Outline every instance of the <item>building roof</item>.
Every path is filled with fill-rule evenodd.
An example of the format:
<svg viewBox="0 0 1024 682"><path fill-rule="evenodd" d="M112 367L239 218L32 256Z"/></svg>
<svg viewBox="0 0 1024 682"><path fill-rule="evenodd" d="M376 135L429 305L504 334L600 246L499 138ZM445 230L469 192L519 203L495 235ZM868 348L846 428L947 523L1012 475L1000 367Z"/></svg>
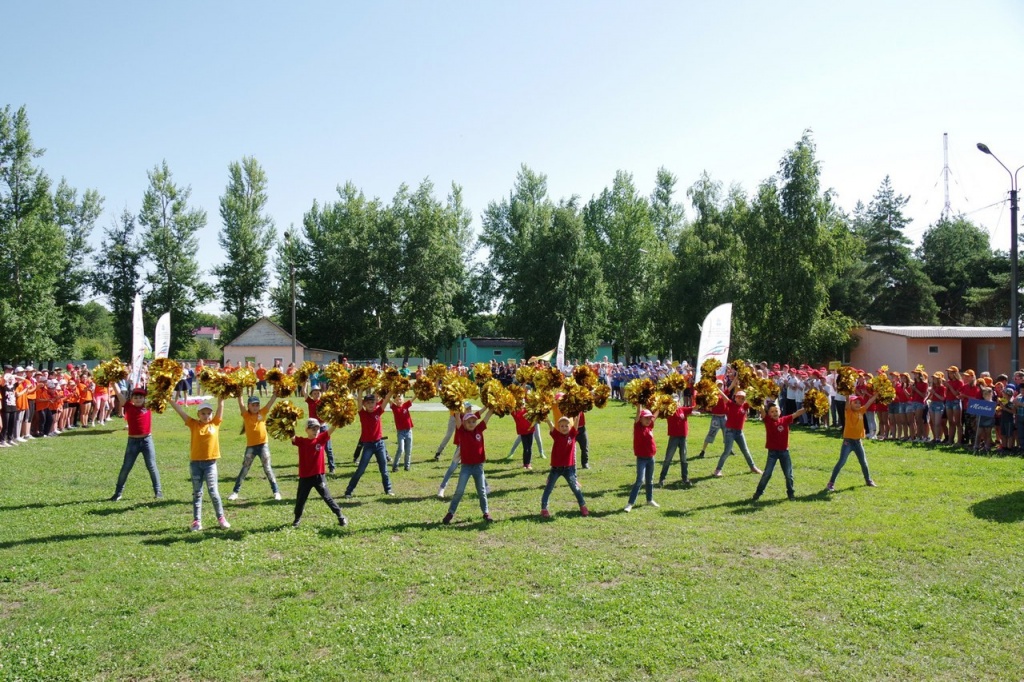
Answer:
<svg viewBox="0 0 1024 682"><path fill-rule="evenodd" d="M478 347L524 347L524 340L520 339L504 337L469 337L468 340Z"/></svg>
<svg viewBox="0 0 1024 682"><path fill-rule="evenodd" d="M268 318L263 317L228 343L225 347L232 346L242 347L247 346L290 346L292 341L291 334ZM302 342L296 341L297 347L302 348L306 347Z"/></svg>
<svg viewBox="0 0 1024 682"><path fill-rule="evenodd" d="M215 336L220 334L220 329L215 326L203 326L193 330L193 335L213 335Z"/></svg>
<svg viewBox="0 0 1024 682"><path fill-rule="evenodd" d="M1010 327L976 327L954 326L900 326L866 325L861 328L872 331L900 336L906 338L939 338L954 339L977 338L1010 338Z"/></svg>

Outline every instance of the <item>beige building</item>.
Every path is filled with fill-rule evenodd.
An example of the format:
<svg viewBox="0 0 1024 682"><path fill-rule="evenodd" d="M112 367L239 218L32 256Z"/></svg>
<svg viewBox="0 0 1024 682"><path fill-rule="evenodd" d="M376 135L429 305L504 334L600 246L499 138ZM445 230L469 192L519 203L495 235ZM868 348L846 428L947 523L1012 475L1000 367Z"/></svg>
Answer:
<svg viewBox="0 0 1024 682"><path fill-rule="evenodd" d="M267 368L272 368L275 364L278 359L282 367L287 367L292 359L292 335L268 318L264 317L240 334L223 348L224 361L237 365L251 361L255 366L261 363ZM296 366L307 360L321 365L340 360L340 352L308 347L300 342L296 342Z"/></svg>
<svg viewBox="0 0 1024 682"><path fill-rule="evenodd" d="M851 353L850 365L873 372L883 365L888 365L892 371L910 371L921 363L928 372L943 371L952 364L962 369L973 368L976 372L989 371L995 376L1010 372L1010 329L1006 327L901 326L868 325L853 329L851 333L860 340ZM1022 357L1018 350L1018 358Z"/></svg>

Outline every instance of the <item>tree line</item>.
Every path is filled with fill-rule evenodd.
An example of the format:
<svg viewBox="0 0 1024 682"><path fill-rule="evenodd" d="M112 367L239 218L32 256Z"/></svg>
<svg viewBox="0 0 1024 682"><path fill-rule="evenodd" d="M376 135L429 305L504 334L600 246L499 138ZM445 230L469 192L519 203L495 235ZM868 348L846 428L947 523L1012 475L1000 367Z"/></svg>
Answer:
<svg viewBox="0 0 1024 682"><path fill-rule="evenodd" d="M508 196L489 202L482 213L480 233L474 236L471 214L456 183L441 198L428 178L414 188L402 184L389 202L367 196L352 182L339 186L333 200L313 203L300 222L279 233L267 210L268 176L254 157L230 163L219 207L221 258L209 283L198 265L198 233L208 225L207 211L190 204L191 187L177 183L165 161L147 171L149 183L136 213L126 208L104 231L95 255L89 241L103 210L103 198L95 188L80 193L63 179L55 186L36 161L44 152L32 143L27 112L7 106L0 113L0 254L10 266L0 278L0 358L44 361L74 356L93 329L112 327L111 352L129 352L133 297L142 293L150 330L159 314L172 312L172 358L196 355L190 331L208 317L198 309L213 296L225 313L224 343L268 312L288 330L291 318L291 277L294 272L297 335L306 345L335 350L354 358L384 358L388 354L431 357L462 334L522 337L529 355L549 350L564 320L570 357L590 357L601 342L611 342L621 360L647 355L695 357L703 317L719 303L734 302L734 353L743 356L792 361L820 361L843 356L855 342L849 330L858 324L1005 324L1008 317L1009 266L1005 253L992 250L987 233L963 216L943 216L928 228L916 250L907 234L906 202L885 176L873 198L846 213L837 205L834 192L820 185L820 165L810 130L803 135L752 195L703 175L682 193L672 172L659 168L650 195L640 192L631 173L617 172L610 185L586 201L577 196L551 198L545 175L522 165ZM111 318L103 321L90 296L106 300Z"/></svg>

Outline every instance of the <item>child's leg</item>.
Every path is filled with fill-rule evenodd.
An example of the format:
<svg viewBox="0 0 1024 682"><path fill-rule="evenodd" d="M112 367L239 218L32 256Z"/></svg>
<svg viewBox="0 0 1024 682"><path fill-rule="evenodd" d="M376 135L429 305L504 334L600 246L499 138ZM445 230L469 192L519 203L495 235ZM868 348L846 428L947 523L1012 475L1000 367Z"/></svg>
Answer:
<svg viewBox="0 0 1024 682"><path fill-rule="evenodd" d="M435 461L439 459L440 455L446 447L453 436L455 432L456 424L454 415L450 415L446 433L436 450Z"/></svg>
<svg viewBox="0 0 1024 682"><path fill-rule="evenodd" d="M869 470L865 451L861 440L855 440L853 443L853 450L857 457L861 467L864 478L866 483L870 483L872 481Z"/></svg>
<svg viewBox="0 0 1024 682"><path fill-rule="evenodd" d="M115 497L119 496L123 493L126 483L129 474L134 465L141 450L140 444L137 442L143 439L129 438L126 445L122 465L115 488Z"/></svg>
<svg viewBox="0 0 1024 682"><path fill-rule="evenodd" d="M777 451L769 450L768 453L765 468L757 485L754 496L755 499L760 497L764 492L769 481L773 473L777 458Z"/></svg>
<svg viewBox="0 0 1024 682"><path fill-rule="evenodd" d="M150 476L155 495L162 498L162 490L161 483L156 461L156 453L152 435L137 440L141 441L140 446L144 461Z"/></svg>
<svg viewBox="0 0 1024 682"><path fill-rule="evenodd" d="M589 441L587 433L586 426L578 427L577 444L580 454L580 463L583 468L589 468Z"/></svg>
<svg viewBox="0 0 1024 682"><path fill-rule="evenodd" d="M686 436L680 436L680 459L682 480L685 484L689 482L688 473L688 449Z"/></svg>
<svg viewBox="0 0 1024 682"><path fill-rule="evenodd" d="M538 455L541 459L545 458L542 439L541 434L539 428L535 428L533 435L537 448Z"/></svg>
<svg viewBox="0 0 1024 682"><path fill-rule="evenodd" d="M557 480L560 475L560 470L555 468L551 468L548 474L541 502L541 509L543 510L548 508L548 502L552 491Z"/></svg>
<svg viewBox="0 0 1024 682"><path fill-rule="evenodd" d="M665 457L661 469L659 477L659 485L663 485L664 482L668 474L675 452L678 448L680 437L670 437L667 444Z"/></svg>
<svg viewBox="0 0 1024 682"><path fill-rule="evenodd" d="M453 516L457 510L462 497L464 494L466 485L471 474L472 467L468 466L463 466L460 471L456 490L449 507L449 514Z"/></svg>
<svg viewBox="0 0 1024 682"><path fill-rule="evenodd" d="M257 455L260 457L263 470L272 490L273 493L279 493L279 488L271 463L271 456L268 443L261 446L257 446Z"/></svg>
<svg viewBox="0 0 1024 682"><path fill-rule="evenodd" d="M531 434L522 440L523 452L523 467L532 467L532 462L533 434Z"/></svg>
<svg viewBox="0 0 1024 682"><path fill-rule="evenodd" d="M829 483L829 485L834 485L835 482L840 472L844 466L853 447L853 443L860 442L852 439L844 439L842 444L838 461L833 470Z"/></svg>
<svg viewBox="0 0 1024 682"><path fill-rule="evenodd" d="M786 482L787 496L792 499L795 495L794 486L794 480L792 470L792 463L790 454L788 450L785 450L779 455L779 459Z"/></svg>
<svg viewBox="0 0 1024 682"><path fill-rule="evenodd" d="M374 455L373 443L361 443L362 455L359 459L359 463L355 472L351 478L346 489L345 494L347 496L351 495L366 469L370 460Z"/></svg>
<svg viewBox="0 0 1024 682"><path fill-rule="evenodd" d="M570 487L573 492L580 507L585 507L586 503L583 495L577 480L575 467L568 467L566 471L562 474L566 479Z"/></svg>
<svg viewBox="0 0 1024 682"><path fill-rule="evenodd" d="M733 429L725 429L723 436L724 444L724 450L716 466L716 472L720 472L722 470L727 459L732 453L733 445L737 432Z"/></svg>
<svg viewBox="0 0 1024 682"><path fill-rule="evenodd" d="M643 465L644 459L640 458L636 458L636 478L629 495L628 503L631 507L635 502L644 479L644 470Z"/></svg>
<svg viewBox="0 0 1024 682"><path fill-rule="evenodd" d="M516 450L522 442L522 436L517 435L507 456L506 459L510 459L514 454Z"/></svg>
<svg viewBox="0 0 1024 682"><path fill-rule="evenodd" d="M316 477L306 477L298 479L298 486L294 511L294 522L298 523L301 519L310 490L314 487L316 481Z"/></svg>
<svg viewBox="0 0 1024 682"><path fill-rule="evenodd" d="M373 445L374 453L377 462L381 477L383 488L386 494L391 494L392 487L388 470L388 457L384 441L380 440Z"/></svg>
<svg viewBox="0 0 1024 682"><path fill-rule="evenodd" d="M471 475L473 476L479 498L479 502L482 513L486 516L489 512L487 492L487 487L485 478L484 465L480 464L471 466Z"/></svg>
<svg viewBox="0 0 1024 682"><path fill-rule="evenodd" d="M741 429L735 437L735 441L744 457L748 466L752 469L757 469L746 442L744 433Z"/></svg>
<svg viewBox="0 0 1024 682"><path fill-rule="evenodd" d="M247 476L251 466L255 458L257 449L261 446L247 446L244 453L243 462L242 467L236 479L233 490L233 494L239 494L243 482Z"/></svg>
<svg viewBox="0 0 1024 682"><path fill-rule="evenodd" d="M219 519L224 516L222 501L219 493L217 460L211 460L206 468L205 477L207 488L214 506L217 518Z"/></svg>
<svg viewBox="0 0 1024 682"><path fill-rule="evenodd" d="M440 490L444 490L452 476L461 464L460 448L456 448L455 452L454 452L452 461L443 478L440 486Z"/></svg>
<svg viewBox="0 0 1024 682"><path fill-rule="evenodd" d="M653 500L653 478L655 462L654 457L644 458L644 477L646 497L648 504Z"/></svg>
<svg viewBox="0 0 1024 682"><path fill-rule="evenodd" d="M203 462L192 461L190 464L190 471L192 484L193 498L193 521L201 521L203 492L203 483L204 473Z"/></svg>
<svg viewBox="0 0 1024 682"><path fill-rule="evenodd" d="M321 474L312 478L313 486L327 505L340 521L345 519L344 515L340 507L333 498L326 486L326 480L325 475Z"/></svg>

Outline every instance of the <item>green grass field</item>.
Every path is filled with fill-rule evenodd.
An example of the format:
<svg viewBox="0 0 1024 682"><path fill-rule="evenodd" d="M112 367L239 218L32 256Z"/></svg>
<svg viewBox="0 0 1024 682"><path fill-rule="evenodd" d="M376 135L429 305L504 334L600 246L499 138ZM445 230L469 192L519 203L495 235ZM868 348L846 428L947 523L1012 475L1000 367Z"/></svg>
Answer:
<svg viewBox="0 0 1024 682"><path fill-rule="evenodd" d="M472 483L452 527L439 524L448 504L435 497L449 454L438 464L431 457L447 422L446 412L415 412L414 469L394 475L396 498L384 497L375 467L363 478L352 501L341 501L351 525L342 529L313 492L301 528L291 528L297 468L294 447L283 442L270 445L285 500L276 503L257 463L236 502L226 502L244 450L240 418L230 402L221 438L220 488L232 529L218 529L207 497L203 533L188 532L191 515L187 431L173 412L154 419L155 440L166 499L155 501L140 458L121 502L109 503L126 442L121 422L0 451L0 680L545 679L558 680L763 679L1020 679L1024 668L1024 564L1020 560L1024 512L1020 458L981 457L918 445L866 444L877 489L864 487L855 458L848 463L832 496L822 492L839 451L839 437L800 431L791 438L798 500L788 502L780 469L760 502L749 502L757 481L738 455L729 460L723 480L710 478L722 439L710 448L708 459L691 461L692 489L681 489L677 464L669 488L654 491L660 510L640 503L629 515L622 512L635 469L631 452L631 408L613 405L588 417L593 467L580 476L592 515L582 519L564 481L553 492L550 522L538 516L547 463L538 459L532 474L504 458L515 434L511 419L493 419L487 432L493 525L483 524ZM342 464L329 486L339 499L349 476L356 429L335 433L335 453ZM752 421L745 430L757 462L764 465L764 427ZM691 457L698 452L709 420L694 417L689 442ZM667 440L663 421L656 428L660 458ZM385 415L389 451L394 445L393 421Z"/></svg>

